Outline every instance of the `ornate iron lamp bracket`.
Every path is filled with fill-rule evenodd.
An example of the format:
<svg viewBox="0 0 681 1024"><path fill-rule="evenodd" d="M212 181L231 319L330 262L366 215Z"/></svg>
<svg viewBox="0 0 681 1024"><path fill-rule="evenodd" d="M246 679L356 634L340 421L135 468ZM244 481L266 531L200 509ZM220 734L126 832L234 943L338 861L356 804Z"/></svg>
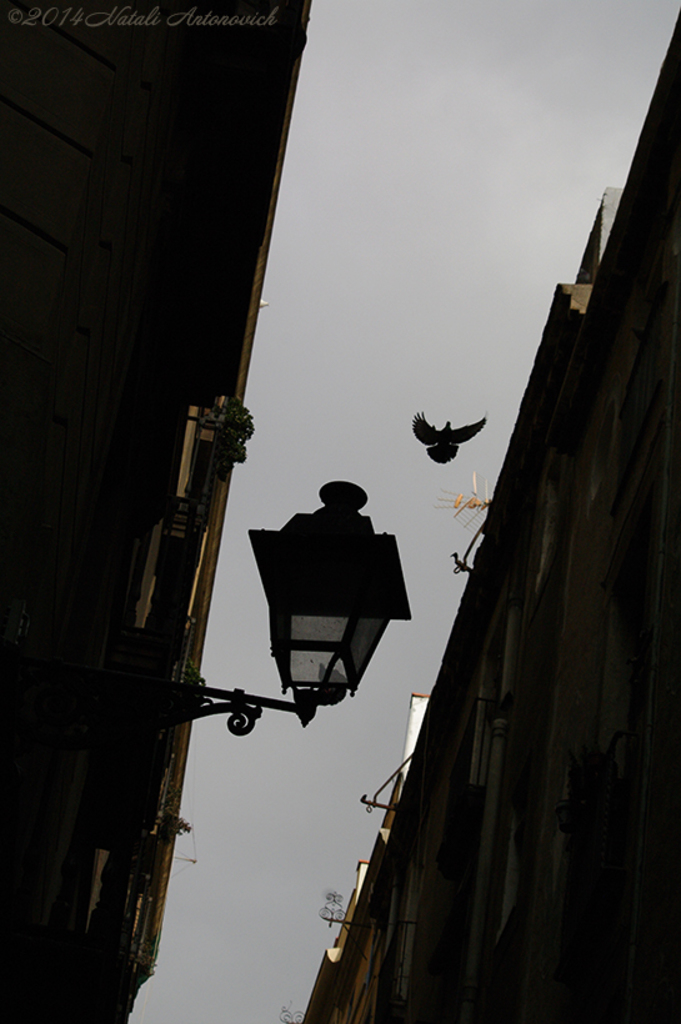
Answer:
<svg viewBox="0 0 681 1024"><path fill-rule="evenodd" d="M114 671L20 657L17 661L17 722L20 732L27 740L63 749L86 749L120 741L130 734L160 730L186 722L216 715L227 714L227 727L233 735L244 736L252 731L264 708L300 714L300 710L294 702L251 695L240 689L226 690L209 687L197 687L161 679Z"/></svg>

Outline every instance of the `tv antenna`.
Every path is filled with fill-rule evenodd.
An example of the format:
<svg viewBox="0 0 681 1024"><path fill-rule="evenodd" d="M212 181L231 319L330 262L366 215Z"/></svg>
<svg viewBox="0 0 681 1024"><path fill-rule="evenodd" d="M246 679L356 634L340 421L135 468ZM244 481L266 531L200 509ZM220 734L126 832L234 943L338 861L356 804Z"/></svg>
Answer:
<svg viewBox="0 0 681 1024"><path fill-rule="evenodd" d="M435 507L439 509L454 509L454 518L458 519L464 527L474 533L473 539L466 550L461 560L457 551L451 555L455 560L456 566L453 571L457 574L463 571L471 573L472 569L467 560L469 555L483 530L487 511L491 503L488 481L474 471L472 476L473 480L473 486L471 495L444 490ZM484 497L478 493L478 481L485 486L480 488L484 493Z"/></svg>

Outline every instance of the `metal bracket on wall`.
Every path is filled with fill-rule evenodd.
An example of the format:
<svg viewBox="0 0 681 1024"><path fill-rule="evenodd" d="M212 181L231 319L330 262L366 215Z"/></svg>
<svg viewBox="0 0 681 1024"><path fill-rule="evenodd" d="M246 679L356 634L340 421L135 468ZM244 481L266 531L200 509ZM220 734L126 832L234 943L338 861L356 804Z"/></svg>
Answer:
<svg viewBox="0 0 681 1024"><path fill-rule="evenodd" d="M26 740L61 749L89 749L107 744L124 742L136 734L153 732L205 717L226 714L228 731L240 737L252 731L264 708L300 714L300 708L294 702L251 695L238 688L232 691L185 684L133 674L21 657L13 659L17 698L16 713L18 731Z"/></svg>
<svg viewBox="0 0 681 1024"><path fill-rule="evenodd" d="M375 793L373 798L369 800L366 794L360 798L360 802L366 805L367 812L370 813L375 808L390 810L394 809L398 805L395 803L387 804L378 802L377 799L379 795L399 774L411 759L413 755L409 755L403 763L398 768Z"/></svg>

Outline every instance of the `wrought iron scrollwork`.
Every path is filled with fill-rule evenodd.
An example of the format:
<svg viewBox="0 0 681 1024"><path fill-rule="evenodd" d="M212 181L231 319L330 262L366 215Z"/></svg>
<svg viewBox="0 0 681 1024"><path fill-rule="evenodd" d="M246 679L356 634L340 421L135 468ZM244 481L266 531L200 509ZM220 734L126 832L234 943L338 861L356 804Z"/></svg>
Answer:
<svg viewBox="0 0 681 1024"><path fill-rule="evenodd" d="M328 922L330 928L334 922L343 922L345 918L345 912L342 906L343 896L335 891L331 891L326 894L326 904L319 912L319 916Z"/></svg>
<svg viewBox="0 0 681 1024"><path fill-rule="evenodd" d="M305 1015L301 1012L296 1012L292 1013L288 1007L282 1007L279 1019L283 1024L303 1024Z"/></svg>
<svg viewBox="0 0 681 1024"><path fill-rule="evenodd" d="M227 728L235 736L249 735L266 707L299 714L299 709L293 702L255 696L238 689L232 691L206 687L195 687L176 682L112 670L101 670L35 659L19 658L15 667L17 682L17 727L26 740L62 749L87 749L121 741L131 735L168 728L186 722L220 714L227 714Z"/></svg>
<svg viewBox="0 0 681 1024"><path fill-rule="evenodd" d="M257 721L262 716L262 706L246 703L244 691L235 690L231 702L231 711L228 716L226 724L229 731L236 736L244 736L249 734L254 728Z"/></svg>

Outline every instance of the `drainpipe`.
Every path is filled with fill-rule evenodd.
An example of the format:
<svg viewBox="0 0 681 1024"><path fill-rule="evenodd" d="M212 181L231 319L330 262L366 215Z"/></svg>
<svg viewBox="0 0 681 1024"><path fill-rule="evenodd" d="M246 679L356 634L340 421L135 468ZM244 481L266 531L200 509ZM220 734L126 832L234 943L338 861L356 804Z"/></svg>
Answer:
<svg viewBox="0 0 681 1024"><path fill-rule="evenodd" d="M491 876L501 794L508 724L505 712L511 704L516 675L522 613L522 600L517 581L508 599L501 692L500 714L493 722L482 825L471 916L471 922L466 954L464 982L458 1024L474 1024L477 998L479 991L485 929L490 893Z"/></svg>
<svg viewBox="0 0 681 1024"><path fill-rule="evenodd" d="M673 315L665 412L664 449L661 482L660 511L652 607L652 635L649 677L642 748L641 786L636 833L637 837L632 888L632 899L623 1024L631 1024L633 1004L635 972L638 947L643 891L643 878L645 861L646 831L651 784L653 739L655 712L655 698L659 673L661 638L661 616L664 592L664 574L669 511L673 446L673 421L681 312L681 206L674 220L672 241L676 270Z"/></svg>
<svg viewBox="0 0 681 1024"><path fill-rule="evenodd" d="M487 914L494 844L498 815L508 723L507 719L499 717L493 723L486 792L470 928L466 959L466 965L459 1024L473 1024L480 979L485 923Z"/></svg>

